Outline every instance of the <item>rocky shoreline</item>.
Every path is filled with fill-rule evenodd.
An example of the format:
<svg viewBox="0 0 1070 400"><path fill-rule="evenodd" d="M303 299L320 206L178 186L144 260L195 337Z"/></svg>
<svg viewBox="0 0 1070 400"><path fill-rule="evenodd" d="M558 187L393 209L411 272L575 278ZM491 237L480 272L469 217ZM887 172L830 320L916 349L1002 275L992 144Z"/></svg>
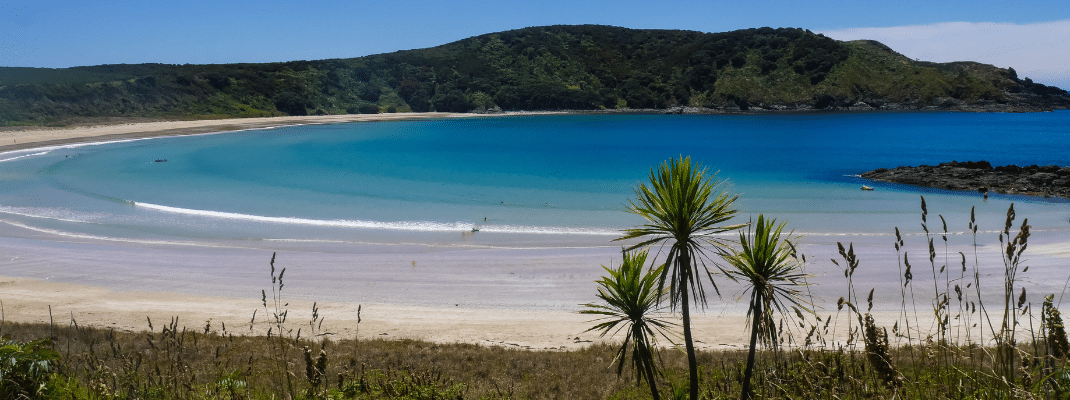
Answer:
<svg viewBox="0 0 1070 400"><path fill-rule="evenodd" d="M796 112L800 113L813 112L877 112L882 111L927 112L953 111L962 112L1006 112L1013 113L1048 112L1067 108L1063 105L1040 103L999 103L991 101L980 102L969 104L960 100L951 98L939 98L930 103L896 103L873 100L856 102L852 104L844 103L835 103L817 107L811 104L755 104L744 107L735 106L709 107L700 107L678 106L655 110L650 110L656 113L669 114L729 114L738 113L751 114L784 112L789 113Z"/></svg>
<svg viewBox="0 0 1070 400"><path fill-rule="evenodd" d="M872 180L954 190L966 190L975 191L986 196L988 192L1046 197L1070 198L1070 167L1052 165L1042 166L1035 165L1025 166L1008 165L993 167L988 161L971 161L961 162L953 161L935 166L921 165L916 167L902 166L893 169L881 168L863 173L859 176Z"/></svg>
<svg viewBox="0 0 1070 400"><path fill-rule="evenodd" d="M852 104L831 105L823 108L816 108L809 104L755 104L743 108L736 106L713 106L709 107L673 106L661 109L649 109L631 108L596 110L581 110L577 109L541 111L504 111L497 107L472 110L468 113L492 115L515 113L547 114L554 113L577 114L679 114L702 115L743 115L824 113L907 112L931 112L1022 113L1045 112L1068 109L1066 106L1047 104L1017 104L986 102L970 104L952 98L939 98L935 104L921 103L887 103L878 101L860 102Z"/></svg>

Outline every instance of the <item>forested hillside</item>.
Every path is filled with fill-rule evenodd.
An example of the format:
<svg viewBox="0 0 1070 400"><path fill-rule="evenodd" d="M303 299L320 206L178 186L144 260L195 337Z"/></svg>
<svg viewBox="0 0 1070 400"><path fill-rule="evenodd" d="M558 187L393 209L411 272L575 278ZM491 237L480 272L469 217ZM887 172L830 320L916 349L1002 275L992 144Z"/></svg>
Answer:
<svg viewBox="0 0 1070 400"><path fill-rule="evenodd" d="M1035 111L1070 107L1067 91L1018 78L1014 71L970 62L941 64L910 60L879 43L869 41L841 42L801 29L758 28L722 33L662 30L636 30L603 26L553 26L520 29L475 37L437 47L346 59L257 64L189 65L140 64L81 67L62 69L0 68L0 125L58 124L109 117L149 117L186 118L428 111L662 109L714 112L778 110L895 109L943 109L985 111Z"/></svg>

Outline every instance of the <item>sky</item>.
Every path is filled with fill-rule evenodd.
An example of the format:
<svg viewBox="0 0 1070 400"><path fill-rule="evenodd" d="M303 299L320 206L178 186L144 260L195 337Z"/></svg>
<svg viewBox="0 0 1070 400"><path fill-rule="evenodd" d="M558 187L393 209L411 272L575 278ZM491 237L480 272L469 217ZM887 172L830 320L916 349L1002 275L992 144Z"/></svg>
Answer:
<svg viewBox="0 0 1070 400"><path fill-rule="evenodd" d="M184 1L122 0L86 1L27 0L0 3L0 66L63 68L74 66L128 63L204 64L209 63L268 62L353 57L435 46L477 35L525 27L561 24L597 24L646 29L679 29L713 32L759 27L800 27L841 40L876 39L909 57L929 61L974 61L1015 68L1020 77L1029 77L1038 82L1070 89L1070 7L1065 0L831 1L764 1L682 0L664 3L628 0L452 1L275 1L188 0Z"/></svg>

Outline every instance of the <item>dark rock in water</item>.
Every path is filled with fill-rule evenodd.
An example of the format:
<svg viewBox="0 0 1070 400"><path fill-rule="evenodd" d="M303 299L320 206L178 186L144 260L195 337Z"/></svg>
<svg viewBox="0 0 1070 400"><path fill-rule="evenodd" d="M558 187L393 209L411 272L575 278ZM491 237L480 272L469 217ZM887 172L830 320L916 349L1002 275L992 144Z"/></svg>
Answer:
<svg viewBox="0 0 1070 400"><path fill-rule="evenodd" d="M917 167L901 166L893 169L881 168L860 174L863 178L881 181L929 187L935 187L953 190L971 190L987 196L989 192L1037 196L1070 198L1070 167L1062 167L1055 165L1040 166L1036 165L1025 166L1007 165L994 167L987 161L952 161L935 166L921 165Z"/></svg>
<svg viewBox="0 0 1070 400"><path fill-rule="evenodd" d="M952 162L940 164L939 166L948 166L965 168L970 169L977 169L992 170L993 168L989 162L985 161L968 161L962 162L952 161Z"/></svg>

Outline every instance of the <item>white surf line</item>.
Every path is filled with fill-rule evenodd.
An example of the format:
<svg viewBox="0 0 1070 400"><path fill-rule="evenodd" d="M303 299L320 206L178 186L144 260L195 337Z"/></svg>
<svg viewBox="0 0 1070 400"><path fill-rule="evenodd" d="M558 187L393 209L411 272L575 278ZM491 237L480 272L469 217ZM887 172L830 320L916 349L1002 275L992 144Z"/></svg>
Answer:
<svg viewBox="0 0 1070 400"><path fill-rule="evenodd" d="M73 143L13 150L0 152L0 156L11 154L43 150L51 151L61 149L71 149L80 147L131 142L145 140L191 136L202 136L250 131L269 130L291 127L322 125L336 125L354 123L377 122L392 122L415 121L439 119L444 117L417 117L413 118L405 118L359 121L332 121L300 122L259 127L187 134L179 134L123 139L109 140L94 142ZM461 114L447 116L443 118L472 118L505 116L509 115L488 115L478 114L472 115ZM194 129L203 127L182 128L178 127L165 130L180 129ZM153 131L143 131L141 132L132 132L129 134L148 133ZM91 136L75 138L87 138Z"/></svg>
<svg viewBox="0 0 1070 400"><path fill-rule="evenodd" d="M589 228L590 229L578 228L549 228L534 226L529 226L492 225L479 227L479 232L505 233L526 234L546 234L577 235L602 236L620 236L624 232L612 230Z"/></svg>
<svg viewBox="0 0 1070 400"><path fill-rule="evenodd" d="M33 156L46 154L51 151L71 149L83 147L122 143L126 143L146 140L170 138L203 136L241 132L278 129L282 128L313 125L328 124L340 124L346 122L329 123L304 123L276 125L261 127L218 131L189 134L181 134L110 140L91 142L73 143L14 150L4 152L0 152L0 156L10 154L34 151L45 150L45 152L17 157L0 161L1 162L29 156ZM133 134L142 133L146 132L134 132Z"/></svg>
<svg viewBox="0 0 1070 400"><path fill-rule="evenodd" d="M472 229L473 225L469 224L431 224L403 226L398 223L391 223L355 220L321 220L291 217L273 217L216 211L189 209L152 204L132 201L133 206L165 212L189 215L260 222L335 227L362 228L399 230L431 231L452 232Z"/></svg>
<svg viewBox="0 0 1070 400"><path fill-rule="evenodd" d="M322 220L292 217L273 217L214 211L189 209L137 202L131 202L135 206L167 212L191 215L262 222L346 228L426 232L457 232L525 234L554 235L619 236L623 234L622 230L600 229L552 228L533 226L492 225L486 226L465 222L443 223L416 221L385 222L357 220ZM894 236L894 231L886 232L807 232L793 232L804 237L869 237ZM964 236L973 233L969 231L960 231L938 232L934 231L929 233L930 236ZM725 237L734 237L739 234L735 232L723 232L712 236ZM925 232L904 232L901 236L924 236ZM1000 230L978 231L978 234L991 234L1003 232ZM1033 232L1058 231L1062 229L1034 229ZM419 243L412 243L418 245L427 245Z"/></svg>
<svg viewBox="0 0 1070 400"><path fill-rule="evenodd" d="M410 221L388 222L357 220L323 220L293 217L279 217L263 216L226 212L180 208L140 202L130 201L134 206L158 211L197 216L274 223L347 228L426 232L470 232L474 233L485 232L525 234L558 234L610 236L619 235L620 231L605 230L557 228L549 228L526 226L482 226L465 222L444 223L423 221Z"/></svg>
<svg viewBox="0 0 1070 400"><path fill-rule="evenodd" d="M38 153L22 155L4 159L0 159L0 162L6 162L15 160L23 158L35 156L44 155L49 153L49 151L45 151L41 152L38 152ZM39 149L33 149L36 150L41 150ZM2 153L5 154L9 154L7 153Z"/></svg>
<svg viewBox="0 0 1070 400"><path fill-rule="evenodd" d="M407 224L369 221L329 220L319 220L284 217L270 217L232 213L187 209L129 201L133 205L160 211L184 214L265 222L365 229L376 229L429 232L470 232L476 225L460 222L453 224L436 224L442 228L412 229ZM466 244L393 243L315 239L271 238L259 238L253 240L285 242L308 242L374 245L409 245L439 247L462 247L496 249L569 249L611 247L614 246L547 246L525 247ZM475 232L552 235L617 236L622 235L624 231L602 230L578 230L543 228L532 226L520 226L500 228L492 226L486 226ZM795 236L808 237L869 237L894 236L894 232L807 232L793 232ZM20 212L17 207L0 206L0 213L9 214L32 218L47 219L65 222L93 224L97 222ZM946 233L940 232L931 232L929 236L965 236L973 233L969 231L950 231ZM1064 228L1031 229L1031 232L1061 232L1069 230ZM1002 230L984 230L976 232L980 235L1002 234ZM904 232L900 234L905 237L924 236L925 232ZM725 232L712 236L725 237L738 237L738 232ZM417 225L421 222L412 222Z"/></svg>
<svg viewBox="0 0 1070 400"><path fill-rule="evenodd" d="M254 248L197 242L134 239L128 239L94 235L80 234L36 227L31 226L12 221L0 220L2 222L17 227L29 230L53 235L62 237L128 243L138 244L169 245L220 248L250 249Z"/></svg>
<svg viewBox="0 0 1070 400"><path fill-rule="evenodd" d="M0 161L1 162L29 156L33 156L46 154L51 151L73 149L82 147L134 142L146 140L170 138L202 136L260 130L268 130L295 126L310 125L308 124L299 124L297 125L282 125L259 128L252 128L190 134L181 134L135 138L121 139L92 142L73 143L14 150L0 153L0 156L4 155L34 151L45 150L45 152L17 157Z"/></svg>
<svg viewBox="0 0 1070 400"><path fill-rule="evenodd" d="M47 219L65 222L80 223L92 223L94 222L87 221L70 219L52 216L41 215L31 214L23 212L15 211L19 207L0 206L0 213L15 215L32 218Z"/></svg>
<svg viewBox="0 0 1070 400"><path fill-rule="evenodd" d="M564 249L582 249L616 247L611 245L599 246L544 246L528 247L467 244L443 244L408 242L397 243L319 239L269 238L235 238L234 240L247 240L259 242L303 243L344 244L385 246L413 246L502 250L541 250ZM211 244L205 242L153 241L134 239L127 239L79 234L35 227L15 222L0 219L0 222L26 229L59 236L98 240L150 244L167 244L221 248L248 249L261 249L257 247ZM95 224L95 222L48 216L30 214L13 211L8 207L0 206L0 213L15 215L25 217L74 223Z"/></svg>
<svg viewBox="0 0 1070 400"><path fill-rule="evenodd" d="M305 243L318 243L341 244L388 246L416 246L446 248L461 248L495 250L545 250L568 249L589 249L612 248L618 248L621 246L612 245L570 246L539 246L527 247L481 244L443 243L427 243L405 242L393 243L381 242L353 241L322 239L295 239L275 238L259 239L264 242Z"/></svg>

